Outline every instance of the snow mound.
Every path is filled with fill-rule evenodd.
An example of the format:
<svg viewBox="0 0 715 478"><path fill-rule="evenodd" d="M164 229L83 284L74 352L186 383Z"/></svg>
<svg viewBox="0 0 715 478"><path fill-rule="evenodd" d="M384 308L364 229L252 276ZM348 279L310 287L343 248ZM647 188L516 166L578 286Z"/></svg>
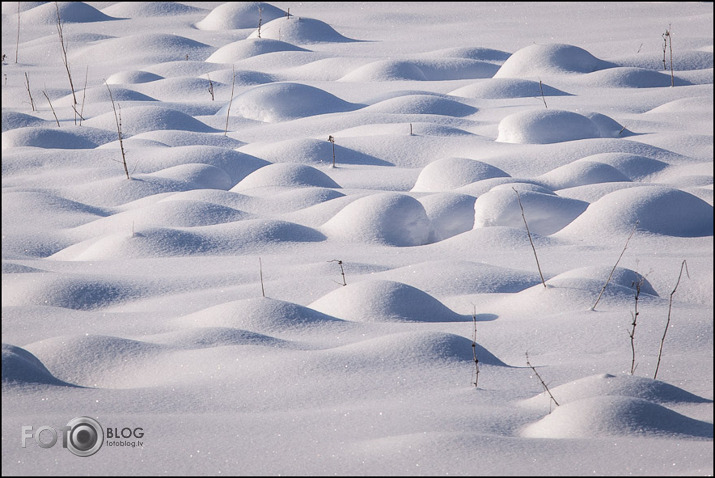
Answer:
<svg viewBox="0 0 715 478"><path fill-rule="evenodd" d="M26 127L40 127L47 124L45 120L29 114L6 110L2 110L2 132L8 131L14 129Z"/></svg>
<svg viewBox="0 0 715 478"><path fill-rule="evenodd" d="M612 295L617 293L633 297L637 285L640 281L640 293L657 297L658 294L648 280L642 275L630 269L621 267L613 268L609 266L588 266L581 268L570 270L552 277L546 283L555 287L577 289L598 293L606 282L608 282L605 292Z"/></svg>
<svg viewBox="0 0 715 478"><path fill-rule="evenodd" d="M678 51L677 58L672 64L674 71L701 70L713 69L713 52L711 46L710 51L690 50L682 50ZM635 55L617 57L614 62L623 67L632 67L658 71L663 69L663 58L662 51L658 53L645 54L642 51ZM670 68L669 62L667 67Z"/></svg>
<svg viewBox="0 0 715 478"><path fill-rule="evenodd" d="M599 127L590 119L584 115L564 110L544 109L540 110L525 111L508 115L500 121L498 128L498 137L495 141L509 143L526 143L539 144L556 143L591 138L601 138Z"/></svg>
<svg viewBox="0 0 715 478"><path fill-rule="evenodd" d="M351 321L362 322L454 322L472 320L471 316L457 314L437 299L421 290L403 283L385 280L367 280L355 283L351 283L329 293L310 304L309 307L325 314Z"/></svg>
<svg viewBox="0 0 715 478"><path fill-rule="evenodd" d="M430 234L430 221L424 208L418 200L405 194L392 192L384 192L362 197L350 203L324 224L321 229L328 237L353 243L357 242L378 243L395 246L416 246L428 243Z"/></svg>
<svg viewBox="0 0 715 478"><path fill-rule="evenodd" d="M71 385L58 379L52 375L41 361L31 353L20 347L9 344L2 343L2 379L3 387L11 383L15 385L26 384L38 384L68 386Z"/></svg>
<svg viewBox="0 0 715 478"><path fill-rule="evenodd" d="M522 48L511 55L503 64L493 77L498 78L506 78L541 77L554 74L575 73L589 73L614 66L613 65L597 58L587 51L579 47L566 44L553 44L539 45L535 44Z"/></svg>
<svg viewBox="0 0 715 478"><path fill-rule="evenodd" d="M319 88L303 84L286 82L287 83L275 83L257 86L235 96L231 104L230 114L258 121L271 123L324 114L350 111L360 108L361 105L353 104L343 100ZM227 105L216 114L220 116L225 116L229 105Z"/></svg>
<svg viewBox="0 0 715 478"><path fill-rule="evenodd" d="M588 203L581 201L536 191L524 190L519 193L530 232L541 235L550 235L564 228L587 209ZM487 193L478 197L474 206L475 213L474 228L502 226L524 229L524 221L519 203L519 198L510 185L506 184L493 188Z"/></svg>
<svg viewBox="0 0 715 478"><path fill-rule="evenodd" d="M126 224L123 231L85 240L74 244L52 255L52 259L67 261L84 261L129 258L160 257L177 257L193 255L222 255L244 253L252 248L259 250L265 246L279 243L316 242L325 240L325 236L314 229L287 221L270 219L244 219L244 220L205 226L193 226L191 230L163 227L150 227L132 232L132 224Z"/></svg>
<svg viewBox="0 0 715 478"><path fill-rule="evenodd" d="M326 174L316 168L304 164L286 163L275 163L263 167L248 175L230 190L234 192L239 192L252 189L269 187L273 186L290 187L310 187L333 188L339 188L341 187Z"/></svg>
<svg viewBox="0 0 715 478"><path fill-rule="evenodd" d="M132 107L122 108L122 133L128 136L156 130L176 130L209 133L220 132L189 115L173 109L159 106L134 106ZM114 111L89 119L84 122L86 126L99 128L111 131L116 131L116 121Z"/></svg>
<svg viewBox="0 0 715 478"><path fill-rule="evenodd" d="M71 131L66 131L55 127L33 126L29 126L9 130L2 133L2 149L8 149L20 147L54 148L57 149L93 149L104 142L112 140L106 136L99 141L93 140L93 137L87 135L87 130L72 129Z"/></svg>
<svg viewBox="0 0 715 478"><path fill-rule="evenodd" d="M142 172L159 172L178 180L191 181L195 178L197 173L220 177L221 174L211 170L202 171L198 170L184 170L182 175L182 170L168 171L168 168L183 165L190 165L194 168L198 165L205 165L214 167L219 169L228 176L230 184L227 189L233 186L250 174L271 163L238 151L224 147L200 145L191 145L185 146L173 144L170 140L166 142L173 147L146 148L147 155L140 164ZM141 135L147 138L156 138L160 140L168 140L157 131ZM165 133L174 133L185 136L189 133L182 131L168 131Z"/></svg>
<svg viewBox="0 0 715 478"><path fill-rule="evenodd" d="M289 43L282 41L265 38L255 38L242 40L228 44L218 49L206 59L207 62L220 63L232 63L244 59L268 53L287 51L310 51Z"/></svg>
<svg viewBox="0 0 715 478"><path fill-rule="evenodd" d="M550 389L561 405L595 396L618 396L636 398L662 404L669 403L707 403L711 401L664 382L644 377L628 375L597 374L570 382ZM544 404L544 393L525 400L519 403L526 406L540 407Z"/></svg>
<svg viewBox="0 0 715 478"><path fill-rule="evenodd" d="M202 9L177 2L156 1L150 2L120 2L103 9L104 13L117 17L130 18L159 17L197 13L202 11Z"/></svg>
<svg viewBox="0 0 715 478"><path fill-rule="evenodd" d="M284 332L308 327L322 326L334 324L339 325L344 323L344 321L313 309L290 302L264 297L239 300L219 304L178 318L174 321L179 325L185 327L229 327L264 333Z"/></svg>
<svg viewBox="0 0 715 478"><path fill-rule="evenodd" d="M453 236L473 229L474 223L474 205L476 198L470 195L446 192L431 195L420 199L431 224L431 232L429 242L437 242Z"/></svg>
<svg viewBox="0 0 715 478"><path fill-rule="evenodd" d="M627 67L616 67L587 74L580 78L579 82L587 83L589 86L596 87L625 88L646 88L671 87L671 77L669 73L667 74L656 71L641 68ZM675 77L674 82L675 86L690 85L688 81Z"/></svg>
<svg viewBox="0 0 715 478"><path fill-rule="evenodd" d="M480 180L498 177L510 177L507 173L498 168L486 163L476 160L457 157L439 159L432 162L423 168L419 175L415 184L411 191L416 192L429 192L448 191Z"/></svg>
<svg viewBox="0 0 715 478"><path fill-rule="evenodd" d="M628 136L633 134L622 125L616 121L609 117L600 113L592 112L584 112L582 115L591 120L597 127L601 137L606 138L616 138Z"/></svg>
<svg viewBox="0 0 715 478"><path fill-rule="evenodd" d="M555 169L535 178L550 188L556 190L599 183L630 181L630 179L613 166L600 162L588 160L578 160Z"/></svg>
<svg viewBox="0 0 715 478"><path fill-rule="evenodd" d="M401 282L412 286L431 294L438 294L442 296L497 293L512 293L521 291L540 283L539 275L535 272L527 272L488 264L479 262L446 260L433 260L381 272L373 273L371 277ZM477 320L488 320L494 314L485 314L477 309Z"/></svg>
<svg viewBox="0 0 715 478"><path fill-rule="evenodd" d="M250 28L256 28L259 23L259 19L265 23L275 19L286 15L286 12L270 4L259 2L227 2L216 7L203 19L194 25L200 30L208 30L212 31L221 30L228 30Z"/></svg>
<svg viewBox="0 0 715 478"><path fill-rule="evenodd" d="M63 23L78 23L99 22L113 20L118 20L103 13L94 7L84 2L57 2L56 8L55 2L42 2L44 3L22 13L22 21L30 24L41 25L57 25L57 6L59 8L59 14Z"/></svg>
<svg viewBox="0 0 715 478"><path fill-rule="evenodd" d="M270 336L231 327L208 327L200 326L151 336L144 337L147 341L177 349L197 349L230 346L253 345L272 347L291 347L292 343Z"/></svg>
<svg viewBox="0 0 715 478"><path fill-rule="evenodd" d="M82 48L72 49L67 53L71 63L80 64L104 64L108 63L117 64L122 63L143 65L176 61L186 61L186 56L193 60L204 60L215 50L211 46L179 35L159 33L139 33L137 34L103 40Z"/></svg>
<svg viewBox="0 0 715 478"><path fill-rule="evenodd" d="M452 47L454 48L449 48L432 51L424 54L425 57L446 58L458 58L496 62L504 62L510 55L510 53L500 50L481 47Z"/></svg>
<svg viewBox="0 0 715 478"><path fill-rule="evenodd" d="M514 78L490 78L470 85L464 86L450 92L451 95L468 98L501 99L531 97L552 96L561 96L568 95L568 93L537 81Z"/></svg>
<svg viewBox="0 0 715 478"><path fill-rule="evenodd" d="M353 371L374 368L384 369L388 367L411 368L417 364L421 366L439 365L454 362L473 362L472 341L466 338L454 334L439 332L402 332L365 340L327 350L323 352L331 357L330 363L338 362L347 364L348 369ZM507 365L481 345L476 343L475 349L481 364L493 366L505 366ZM343 368L338 365L337 370Z"/></svg>
<svg viewBox="0 0 715 478"><path fill-rule="evenodd" d="M424 72L414 61L400 60L379 60L360 67L342 77L339 81L356 82L402 81L407 80L427 81L427 78Z"/></svg>
<svg viewBox="0 0 715 478"><path fill-rule="evenodd" d="M362 110L366 112L400 114L420 114L441 115L459 117L464 117L474 113L478 110L473 107L454 100L432 95L407 95L385 100L366 107Z"/></svg>
<svg viewBox="0 0 715 478"><path fill-rule="evenodd" d="M153 359L165 351L165 347L155 344L112 336L87 334L83 335L60 336L32 343L24 347L40 359L53 374L60 379L77 385L91 387L111 387L117 385L117 380L146 366Z"/></svg>
<svg viewBox="0 0 715 478"><path fill-rule="evenodd" d="M618 190L607 194L595 202L589 205L583 214L557 234L557 237L586 237L599 238L608 233L626 236L638 221L638 230L657 234L684 237L713 236L713 207L702 199L681 190L664 186L650 185Z"/></svg>
<svg viewBox="0 0 715 478"><path fill-rule="evenodd" d="M559 406L551 413L537 422L527 426L521 432L521 436L531 438L587 438L613 436L636 436L659 437L672 436L684 438L713 438L712 424L687 417L665 407L639 398L615 396L598 396L583 399Z"/></svg>
<svg viewBox="0 0 715 478"><path fill-rule="evenodd" d="M335 152L336 164L347 164L368 165L391 166L388 162L365 153L337 144L340 140L339 136L335 144L331 144L326 138L320 140L312 138L299 138L267 143L254 142L241 147L240 151L266 160L272 163L294 163L324 165L332 164L333 158L333 147Z"/></svg>
<svg viewBox="0 0 715 478"><path fill-rule="evenodd" d="M601 153L582 158L581 161L588 161L597 162L609 165L617 169L632 181L636 181L641 180L668 167L667 163L645 156L630 153L610 152L608 153Z"/></svg>
<svg viewBox="0 0 715 478"><path fill-rule="evenodd" d="M106 80L107 84L137 84L151 82L165 78L163 77L146 71L138 70L127 70L111 74Z"/></svg>
<svg viewBox="0 0 715 478"><path fill-rule="evenodd" d="M43 306L58 307L75 310L96 310L123 302L137 297L141 295L140 289L128 282L87 275L61 279L57 274L29 274L15 275L10 279L3 279L2 300L4 306L39 305Z"/></svg>
<svg viewBox="0 0 715 478"><path fill-rule="evenodd" d="M190 189L218 189L227 190L231 188L235 183L225 171L212 165L192 163L175 166L151 173L146 174L144 177L153 177L169 179L177 182L186 184L186 187Z"/></svg>
<svg viewBox="0 0 715 478"><path fill-rule="evenodd" d="M268 22L264 22L260 31L260 36L262 38L285 41L289 43L298 44L335 43L356 41L340 34L325 22L311 18L290 16L292 17L288 17L284 14L282 18L275 19ZM259 38L258 30L256 30L249 35L248 39ZM257 22L252 26L257 26Z"/></svg>
<svg viewBox="0 0 715 478"><path fill-rule="evenodd" d="M83 90L81 99L88 104L105 103L110 107L112 98L123 106L122 113L126 108L124 102L139 101L156 101L156 99L132 89L121 87L113 87L111 90L111 98L109 91L105 85L95 87L91 87ZM71 107L73 104L73 95L69 94L57 100L54 104L60 106ZM105 107L102 111L106 111Z"/></svg>

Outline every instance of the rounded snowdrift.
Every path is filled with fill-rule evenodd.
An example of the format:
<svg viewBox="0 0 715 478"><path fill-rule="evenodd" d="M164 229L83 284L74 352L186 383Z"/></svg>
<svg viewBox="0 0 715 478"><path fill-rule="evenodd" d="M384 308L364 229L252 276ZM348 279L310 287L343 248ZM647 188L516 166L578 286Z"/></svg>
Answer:
<svg viewBox="0 0 715 478"><path fill-rule="evenodd" d="M613 66L612 64L599 59L580 47L566 44L549 44L545 45L531 45L518 50L509 57L495 74L493 78L513 78L536 77L556 74L573 73L589 73Z"/></svg>
<svg viewBox="0 0 715 478"><path fill-rule="evenodd" d="M219 131L184 113L170 108L157 106L136 106L132 107L122 108L122 131L124 135L131 135L158 130L179 130L197 132L210 133ZM85 125L116 132L116 121L114 113L111 111L85 121Z"/></svg>
<svg viewBox="0 0 715 478"><path fill-rule="evenodd" d="M617 396L637 398L661 404L674 403L707 403L711 401L664 382L634 375L627 375L597 374L570 382L551 389L552 395L557 396L560 405L596 396ZM525 400L519 403L526 406L540 407L544 405L544 394L539 395Z"/></svg>
<svg viewBox="0 0 715 478"><path fill-rule="evenodd" d="M423 205L416 199L405 194L388 192L374 194L360 198L349 204L324 224L321 230L330 238L351 242L380 243L395 246L416 246L428 243L430 235L430 222Z"/></svg>
<svg viewBox="0 0 715 478"><path fill-rule="evenodd" d="M267 38L252 38L230 43L220 48L206 59L207 62L218 63L232 63L244 59L264 54L285 51L309 51L305 49L283 41L269 39Z"/></svg>
<svg viewBox="0 0 715 478"><path fill-rule="evenodd" d="M448 191L480 180L498 177L510 177L507 173L498 168L486 163L476 160L465 158L453 157L440 159L430 163L422 169L412 190L414 192L431 192Z"/></svg>
<svg viewBox="0 0 715 478"><path fill-rule="evenodd" d="M537 81L514 78L489 78L473 84L459 88L449 93L451 95L468 98L501 99L531 97L552 96L561 96L568 95L568 93Z"/></svg>
<svg viewBox="0 0 715 478"><path fill-rule="evenodd" d="M553 412L537 422L527 426L521 432L521 436L532 438L587 438L609 436L632 436L698 438L713 438L713 424L687 417L658 404L638 398L617 396L598 396L579 400L556 407Z"/></svg>
<svg viewBox="0 0 715 478"><path fill-rule="evenodd" d="M501 226L524 228L524 221L519 203L519 196L531 232L540 235L550 235L565 227L586 210L588 206L586 202L535 191L521 191L518 196L508 184L495 187L487 193L477 198L474 207L475 213L474 228Z"/></svg>
<svg viewBox="0 0 715 478"><path fill-rule="evenodd" d="M16 385L31 384L37 384L67 386L72 385L58 379L51 374L40 360L31 353L20 347L4 343L2 345L2 380L3 386L10 384Z"/></svg>
<svg viewBox="0 0 715 478"><path fill-rule="evenodd" d="M295 44L334 43L358 41L346 37L342 35L325 22L312 18L289 16L284 16L268 22L264 22L260 31L260 38L264 38L276 40L280 40ZM259 33L257 29L247 38L251 39L259 37ZM257 22L252 26L258 26Z"/></svg>
<svg viewBox="0 0 715 478"><path fill-rule="evenodd" d="M200 30L208 30L212 31L251 28L257 28L260 19L264 23L286 15L286 12L279 8L267 3L261 2L227 2L216 7L203 19L194 25Z"/></svg>
<svg viewBox="0 0 715 478"><path fill-rule="evenodd" d="M298 83L274 83L257 86L235 96L231 104L230 114L258 121L271 123L324 114L351 111L359 108L362 106L347 102L319 88ZM228 104L216 114L224 117L228 108Z"/></svg>
<svg viewBox="0 0 715 478"><path fill-rule="evenodd" d="M434 194L420 199L426 212L431 224L431 231L430 242L437 242L467 231L473 229L474 223L474 205L476 198L470 195L446 192Z"/></svg>
<svg viewBox="0 0 715 478"><path fill-rule="evenodd" d="M302 164L288 163L274 163L260 168L248 175L230 190L236 192L243 192L251 189L280 186L281 187L307 187L340 188L340 186L327 175L314 167Z"/></svg>
<svg viewBox="0 0 715 478"><path fill-rule="evenodd" d="M256 332L283 332L302 328L344 323L344 321L313 309L290 302L264 297L240 300L228 302L207 308L181 317L175 320L178 325L189 327L227 327L243 329Z"/></svg>
<svg viewBox="0 0 715 478"><path fill-rule="evenodd" d="M328 363L343 363L348 364L348 368L353 371L359 371L367 369L385 369L389 367L405 367L412 368L416 364L423 366L438 365L454 362L473 362L472 341L466 338L454 334L438 332L404 332L366 340L326 350L320 353L329 356ZM508 366L481 345L477 343L475 349L481 364L495 366ZM333 370L340 370L345 367L335 366Z"/></svg>
<svg viewBox="0 0 715 478"><path fill-rule="evenodd" d="M106 80L106 84L137 84L150 82L162 79L165 77L149 72L140 70L126 70L110 75Z"/></svg>
<svg viewBox="0 0 715 478"><path fill-rule="evenodd" d="M663 186L653 185L627 188L609 193L588 206L582 215L558 233L558 237L591 237L595 240L607 234L628 234L638 221L638 230L657 234L682 237L694 237L711 236L713 232L713 207L702 199L681 190Z"/></svg>
<svg viewBox="0 0 715 478"><path fill-rule="evenodd" d="M450 322L471 320L471 316L457 314L432 296L416 288L403 283L385 280L367 280L342 287L311 303L309 307L325 314L351 321L364 322Z"/></svg>
<svg viewBox="0 0 715 478"><path fill-rule="evenodd" d="M526 111L512 114L502 119L499 124L497 141L507 143L519 143L542 144L555 143L592 138L600 138L601 134L597 124L587 117L573 112L562 110L545 109L541 110Z"/></svg>
<svg viewBox="0 0 715 478"><path fill-rule="evenodd" d="M623 182L630 181L630 179L613 166L601 162L586 160L579 160L557 168L536 178L538 180L550 188L556 190L592 184L612 182Z"/></svg>
<svg viewBox="0 0 715 478"><path fill-rule="evenodd" d="M59 9L59 14L63 23L83 23L109 21L118 19L105 14L86 2L57 2L57 8L54 2L46 2L22 13L22 21L31 24L38 25L42 24L47 25L56 25L57 21L57 12Z"/></svg>

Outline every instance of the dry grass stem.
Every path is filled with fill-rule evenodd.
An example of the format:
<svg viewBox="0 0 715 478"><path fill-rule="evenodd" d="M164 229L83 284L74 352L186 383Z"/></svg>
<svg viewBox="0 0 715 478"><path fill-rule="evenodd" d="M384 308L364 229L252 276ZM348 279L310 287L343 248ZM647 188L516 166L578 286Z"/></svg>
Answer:
<svg viewBox="0 0 715 478"><path fill-rule="evenodd" d="M618 259L612 269L606 282L602 288L600 292L596 301L590 310L594 310L599 302L607 286L612 278L613 274L625 252L628 246L629 241L635 232L640 221L636 221L636 223L633 228L630 234Z"/></svg>
<svg viewBox="0 0 715 478"><path fill-rule="evenodd" d="M683 270L684 268L689 279L689 273L686 260L682 260L681 267L677 282L673 290L670 295L668 312L666 326L660 344L658 358L656 367L653 379L656 380L661 360L664 342L670 325L672 308L673 296L677 290L679 284L682 277Z"/></svg>
<svg viewBox="0 0 715 478"><path fill-rule="evenodd" d="M525 215L524 209L520 197L519 193L513 186L512 188L517 196L518 202L520 207L523 220L532 249L535 257L538 271L540 275L541 281L545 289L547 287L545 283L544 277L541 270L537 254L528 225Z"/></svg>

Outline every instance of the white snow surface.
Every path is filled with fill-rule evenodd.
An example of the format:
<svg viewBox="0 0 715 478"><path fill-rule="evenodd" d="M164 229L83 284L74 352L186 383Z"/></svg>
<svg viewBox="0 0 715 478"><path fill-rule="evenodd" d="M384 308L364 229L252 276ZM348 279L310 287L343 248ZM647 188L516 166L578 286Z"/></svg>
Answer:
<svg viewBox="0 0 715 478"><path fill-rule="evenodd" d="M2 2L2 475L576 475L709 475L713 473L713 3L274 2ZM100 423L99 450L85 458L62 446L62 428L82 416ZM72 83L68 79L57 29L59 11Z"/></svg>

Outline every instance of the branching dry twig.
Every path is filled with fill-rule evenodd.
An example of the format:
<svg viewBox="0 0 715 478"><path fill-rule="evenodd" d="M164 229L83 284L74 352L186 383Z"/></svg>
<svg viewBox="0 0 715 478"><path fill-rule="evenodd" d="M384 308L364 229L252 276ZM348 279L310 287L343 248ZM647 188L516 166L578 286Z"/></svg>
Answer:
<svg viewBox="0 0 715 478"><path fill-rule="evenodd" d="M669 306L667 320L665 328L664 333L661 340L658 357L656 369L654 375L654 380L656 379L660 364L662 355L663 347L671 319L671 315L672 307L673 297L679 285L682 275L683 270L684 268L689 279L689 273L686 260L682 260L681 267L677 282L673 290L670 295Z"/></svg>
<svg viewBox="0 0 715 478"><path fill-rule="evenodd" d="M619 257L612 269L606 282L602 288L596 301L590 310L594 311L596 307L601 298L615 271L628 246L629 241L635 232L639 223L637 220L629 236Z"/></svg>
<svg viewBox="0 0 715 478"><path fill-rule="evenodd" d="M543 89L542 81L539 78L539 83L541 94L542 100L544 103L546 109L548 109L547 103L546 103L544 94Z"/></svg>
<svg viewBox="0 0 715 478"><path fill-rule="evenodd" d="M119 106L119 114L117 111L111 90L105 79L105 84L108 89L114 112L116 125L122 158L122 162L127 179L131 179L130 176L127 165L125 151L123 145L123 140L121 118L121 109Z"/></svg>
<svg viewBox="0 0 715 478"><path fill-rule="evenodd" d="M635 299L634 312L631 313L633 321L632 322L632 328L629 334L632 352L632 360L631 365L630 374L633 375L637 366L635 363L635 349L634 338L635 330L637 323L637 319L639 314L638 307L638 302L641 289L643 283L646 277L639 275L639 279L633 282L636 288Z"/></svg>
<svg viewBox="0 0 715 478"><path fill-rule="evenodd" d="M57 29L61 46L63 56L62 56L64 65L67 72L70 85L73 97L73 103L74 105L78 104L76 97L67 56L66 43L63 33L63 28L59 9L58 2L55 2L57 19Z"/></svg>
<svg viewBox="0 0 715 478"><path fill-rule="evenodd" d="M527 221L525 215L524 209L520 197L519 193L513 186L512 188L516 193L522 216L526 229L533 252L536 260L538 271L540 275L542 283L545 289L547 287L541 270L538 258L534 244L529 230Z"/></svg>

